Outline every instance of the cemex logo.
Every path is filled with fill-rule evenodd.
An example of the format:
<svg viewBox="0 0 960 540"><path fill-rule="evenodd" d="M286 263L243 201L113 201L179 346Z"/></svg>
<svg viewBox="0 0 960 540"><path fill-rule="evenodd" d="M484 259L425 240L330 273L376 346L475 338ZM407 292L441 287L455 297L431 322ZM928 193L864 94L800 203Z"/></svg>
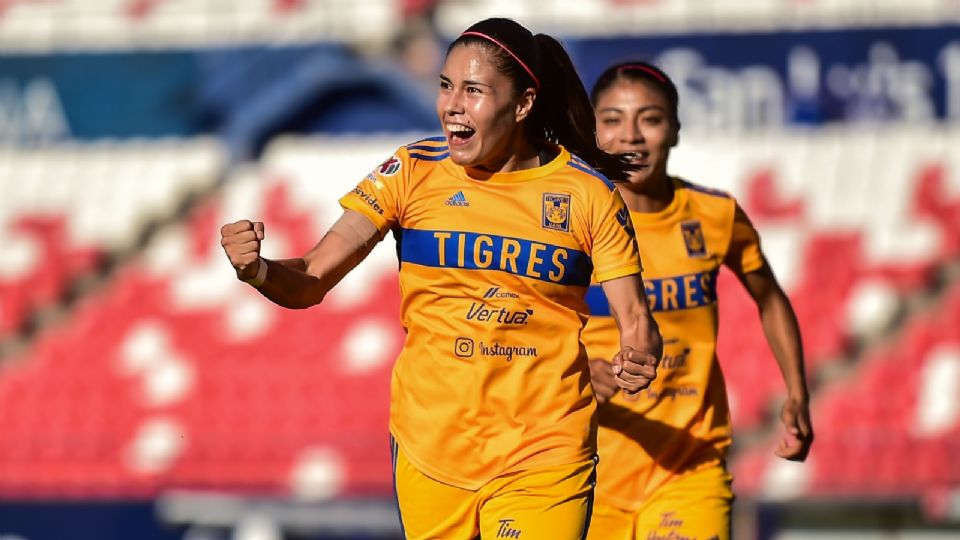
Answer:
<svg viewBox="0 0 960 540"><path fill-rule="evenodd" d="M518 294L508 291L501 290L500 287L491 287L484 293L483 297L484 299L497 298L517 298L521 297Z"/></svg>

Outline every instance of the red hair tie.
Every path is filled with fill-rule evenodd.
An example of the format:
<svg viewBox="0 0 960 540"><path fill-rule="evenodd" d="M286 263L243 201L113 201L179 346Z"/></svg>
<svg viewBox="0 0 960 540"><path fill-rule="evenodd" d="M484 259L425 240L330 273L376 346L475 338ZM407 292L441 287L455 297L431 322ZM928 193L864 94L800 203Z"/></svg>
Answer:
<svg viewBox="0 0 960 540"><path fill-rule="evenodd" d="M492 42L500 47L505 51L525 70L535 83L537 89L540 89L540 82L531 69L515 54L505 45L491 36L480 32L472 31L467 31L462 34L462 36L471 35L479 36Z"/></svg>

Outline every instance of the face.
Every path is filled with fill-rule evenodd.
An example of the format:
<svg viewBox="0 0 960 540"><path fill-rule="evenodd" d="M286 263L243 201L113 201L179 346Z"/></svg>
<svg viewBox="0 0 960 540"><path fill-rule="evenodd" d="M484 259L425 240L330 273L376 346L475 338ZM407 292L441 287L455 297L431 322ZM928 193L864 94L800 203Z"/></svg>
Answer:
<svg viewBox="0 0 960 540"><path fill-rule="evenodd" d="M440 85L437 100L437 112L449 145L451 160L461 166L482 168L494 172L503 170L514 155L518 139L523 137L522 122L528 114L533 102L532 89L516 95L511 80L496 69L493 63L491 54L484 48L474 45L459 45L450 51L440 75Z"/></svg>
<svg viewBox="0 0 960 540"><path fill-rule="evenodd" d="M600 95L595 109L598 144L606 152L632 155L632 163L641 167L632 174L629 180L632 185L641 185L666 178L666 170L670 149L677 141L678 130L671 118L669 102L664 94L650 83L620 79Z"/></svg>

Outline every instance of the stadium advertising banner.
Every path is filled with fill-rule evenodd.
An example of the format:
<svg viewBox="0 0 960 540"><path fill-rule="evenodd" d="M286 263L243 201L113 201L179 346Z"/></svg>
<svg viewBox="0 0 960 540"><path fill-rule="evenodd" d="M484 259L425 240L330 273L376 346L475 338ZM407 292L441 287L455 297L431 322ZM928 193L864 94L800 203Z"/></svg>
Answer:
<svg viewBox="0 0 960 540"><path fill-rule="evenodd" d="M38 55L0 55L0 142L27 144L70 138L181 136L218 132L233 140L240 125L243 137L263 138L272 132L294 129L303 132L409 131L425 129L423 97L400 73L376 72L336 47L254 47L158 52L69 53ZM839 122L960 122L960 26L790 32L570 39L565 40L588 86L612 62L636 58L654 60L679 82L685 130L746 130ZM375 83L369 99L354 107L317 106L344 94L346 74ZM378 94L390 107L380 107L371 122L360 122L349 111L370 115L372 101ZM273 121L243 117L268 111Z"/></svg>
<svg viewBox="0 0 960 540"><path fill-rule="evenodd" d="M903 122L960 121L960 27L947 26L930 28L854 29L808 32L691 35L647 38L587 39L571 43L572 52L586 83L591 85L609 63L632 59L651 60L661 66L677 83L681 100L681 120L686 128L713 130L739 130L776 128L793 124L820 124L834 122Z"/></svg>

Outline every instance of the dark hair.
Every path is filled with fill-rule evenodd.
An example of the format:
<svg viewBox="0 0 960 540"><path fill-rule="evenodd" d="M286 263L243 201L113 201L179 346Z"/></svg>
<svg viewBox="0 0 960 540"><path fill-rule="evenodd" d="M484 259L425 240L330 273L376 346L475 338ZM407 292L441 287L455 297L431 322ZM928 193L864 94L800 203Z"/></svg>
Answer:
<svg viewBox="0 0 960 540"><path fill-rule="evenodd" d="M474 24L450 44L447 54L456 46L472 44L485 48L493 56L496 69L513 81L516 93L532 87L538 92L526 124L526 132L532 141L544 140L560 144L609 178L615 180L625 180L633 169L626 158L604 152L597 145L593 106L567 52L557 40L545 34L534 35L522 25L510 19L492 18Z"/></svg>
<svg viewBox="0 0 960 540"><path fill-rule="evenodd" d="M627 61L610 66L599 76L591 92L591 102L595 108L601 95L619 80L638 81L648 82L663 93L667 100L670 107L669 113L678 130L680 126L678 110L679 104L679 97L677 88L669 76L658 67L650 63L642 61Z"/></svg>

